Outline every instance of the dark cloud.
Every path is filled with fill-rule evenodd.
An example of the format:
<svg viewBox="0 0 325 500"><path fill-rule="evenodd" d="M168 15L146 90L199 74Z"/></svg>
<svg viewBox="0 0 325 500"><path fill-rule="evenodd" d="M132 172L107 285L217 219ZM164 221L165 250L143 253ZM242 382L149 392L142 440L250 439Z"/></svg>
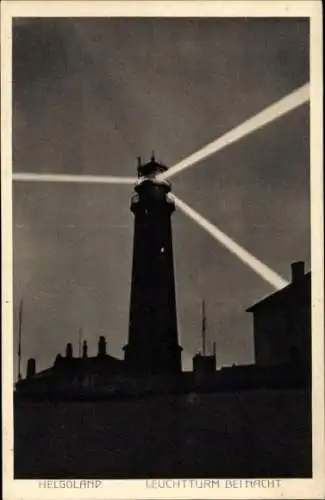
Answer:
<svg viewBox="0 0 325 500"><path fill-rule="evenodd" d="M52 19L16 20L13 33L14 105L14 171L134 175L137 155L148 156L154 148L158 157L170 166L309 80L308 22L301 19ZM113 353L120 355L127 333L133 222L128 206L132 187L26 184L14 185L14 275L15 319L20 298L25 299L24 356L36 356L44 367L68 340L76 342L80 325L94 349L98 335L105 334ZM309 108L305 105L175 177L173 181L174 192L279 273L288 278L290 262L297 259L309 260ZM219 363L249 362L253 357L251 317L243 309L271 291L270 287L190 220L177 211L173 218L179 322L181 339L187 353L194 353L200 340L200 299L206 297L210 337L217 339Z"/></svg>

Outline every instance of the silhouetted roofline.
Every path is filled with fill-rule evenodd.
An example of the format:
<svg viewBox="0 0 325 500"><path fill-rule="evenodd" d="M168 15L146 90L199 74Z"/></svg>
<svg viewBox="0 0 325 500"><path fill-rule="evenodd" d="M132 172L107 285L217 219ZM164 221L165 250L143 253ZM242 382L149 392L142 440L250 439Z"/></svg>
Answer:
<svg viewBox="0 0 325 500"><path fill-rule="evenodd" d="M122 368L124 365L124 359L116 358L108 354L107 354L103 356L81 357L73 357L69 358L62 356L58 359L55 360L53 364L49 367L44 369L37 372L31 377L25 377L16 383L19 384L22 382L34 380L39 379L46 377L50 377L62 369L64 370L68 369L77 370L85 368L93 368L100 363L104 367L107 362L110 366L115 365L115 367L119 365Z"/></svg>
<svg viewBox="0 0 325 500"><path fill-rule="evenodd" d="M111 363L123 365L124 361L123 359L117 358L109 354L100 355L83 357L74 357L70 358L62 357L58 360L55 361L53 365L54 367L65 366L65 365L82 367L83 366L92 366L98 363Z"/></svg>
<svg viewBox="0 0 325 500"><path fill-rule="evenodd" d="M305 283L309 281L311 277L311 271L305 274L300 282L298 283L291 282L283 288L265 297L253 305L246 309L246 312L254 312L258 309L263 307L267 307L271 306L275 302L279 300L283 300L287 294L289 294L292 289L296 289L296 287L305 286Z"/></svg>

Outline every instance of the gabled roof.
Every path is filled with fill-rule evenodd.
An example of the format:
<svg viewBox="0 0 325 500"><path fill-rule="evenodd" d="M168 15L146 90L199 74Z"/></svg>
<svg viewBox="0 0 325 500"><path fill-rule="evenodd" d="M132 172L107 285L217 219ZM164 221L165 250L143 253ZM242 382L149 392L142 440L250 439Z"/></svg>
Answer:
<svg viewBox="0 0 325 500"><path fill-rule="evenodd" d="M269 308L278 307L282 304L287 304L289 301L296 300L298 296L306 296L307 297L310 292L311 280L311 272L307 272L299 282L292 282L283 288L277 291L272 294L267 296L258 302L246 309L246 312L254 312L257 310L264 308Z"/></svg>

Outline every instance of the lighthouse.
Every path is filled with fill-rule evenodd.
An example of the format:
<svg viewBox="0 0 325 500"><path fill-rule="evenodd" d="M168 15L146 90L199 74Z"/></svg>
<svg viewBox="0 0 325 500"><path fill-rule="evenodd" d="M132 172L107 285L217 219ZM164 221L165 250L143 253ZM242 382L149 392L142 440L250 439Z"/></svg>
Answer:
<svg viewBox="0 0 325 500"><path fill-rule="evenodd" d="M149 163L143 164L138 158L138 179L134 188L135 192L131 199L131 210L134 215L134 236L128 343L124 348L126 366L129 371L139 374L176 374L181 372L181 348L178 343L177 321L173 256L171 217L175 209L174 202L170 196L171 186L169 182L159 178L162 173L166 171L167 167L157 162L153 155Z"/></svg>

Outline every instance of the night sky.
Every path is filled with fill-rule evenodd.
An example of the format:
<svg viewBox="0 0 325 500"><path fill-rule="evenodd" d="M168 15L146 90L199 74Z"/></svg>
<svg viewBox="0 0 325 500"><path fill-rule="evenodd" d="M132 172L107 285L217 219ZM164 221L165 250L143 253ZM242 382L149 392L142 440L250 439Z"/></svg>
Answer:
<svg viewBox="0 0 325 500"><path fill-rule="evenodd" d="M153 149L157 159L171 166L309 80L308 21L292 19L103 19L16 19L13 32L13 171L18 172L63 173L132 176L136 175L137 155L148 160ZM27 357L36 357L38 369L48 366L70 340L78 353L78 328L88 341L90 354L96 353L98 335L106 335L110 353L122 358L121 348L127 341L133 229L133 216L128 208L133 186L29 183L15 182L13 193L14 280L14 337L17 341L19 300L24 300L22 358L24 374ZM310 265L309 182L309 106L304 105L171 179L173 192L283 277L290 280L290 263L295 260L305 260L307 269ZM184 351L184 367L190 367L190 358L200 347L200 300L206 299L208 338L217 342L217 366L253 362L253 318L244 310L274 289L178 210L173 217L173 230L179 334Z"/></svg>

